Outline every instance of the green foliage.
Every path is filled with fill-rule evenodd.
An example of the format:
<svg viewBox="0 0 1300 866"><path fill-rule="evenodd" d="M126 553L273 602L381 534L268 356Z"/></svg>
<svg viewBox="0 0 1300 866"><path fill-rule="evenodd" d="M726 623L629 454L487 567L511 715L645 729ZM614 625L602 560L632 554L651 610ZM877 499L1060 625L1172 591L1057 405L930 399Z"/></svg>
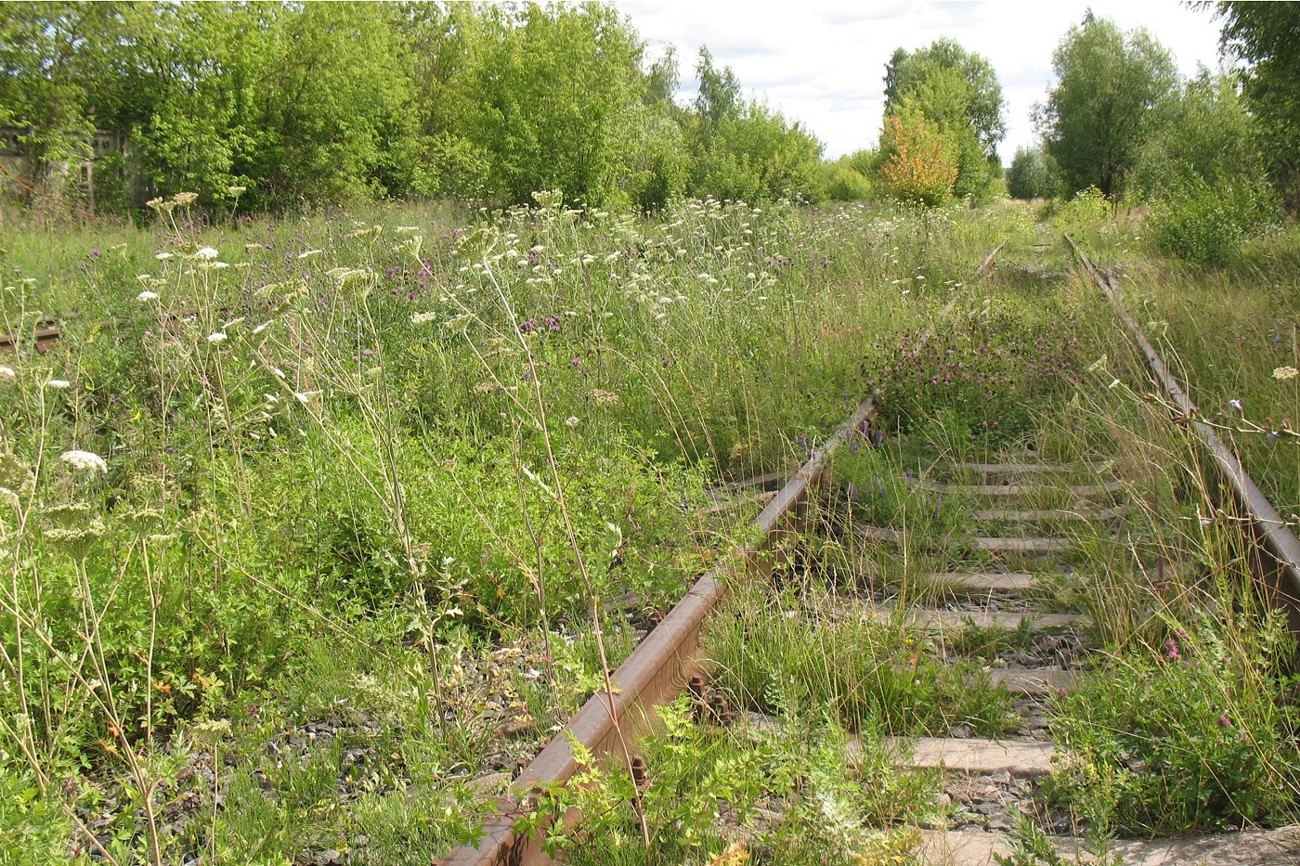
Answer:
<svg viewBox="0 0 1300 866"><path fill-rule="evenodd" d="M1143 147L1132 180L1137 194L1153 199L1179 194L1186 185L1199 182L1215 187L1241 183L1263 185L1266 175L1264 161L1258 147L1256 124L1239 93L1238 80L1226 75L1213 76L1203 69L1197 77L1183 83L1180 89L1154 109L1157 130Z"/></svg>
<svg viewBox="0 0 1300 866"><path fill-rule="evenodd" d="M910 53L900 48L895 51L886 69L885 85L886 115L892 113L909 95L916 94L920 98L922 112L942 126L964 119L975 132L984 156L994 159L997 145L1005 135L1004 106L1000 84L987 58L967 51L951 39L941 38L925 48Z"/></svg>
<svg viewBox="0 0 1300 866"><path fill-rule="evenodd" d="M940 39L927 48L910 53L898 48L886 68L885 117L902 112L920 114L938 127L956 156L958 169L953 192L959 198L969 197L980 204L991 194L990 185L999 172L995 147L1005 134L1004 110L1001 89L991 65L985 58L968 52L952 40Z"/></svg>
<svg viewBox="0 0 1300 866"><path fill-rule="evenodd" d="M1079 816L1108 830L1140 835L1165 834L1284 822L1293 814L1300 766L1281 744L1294 735L1296 717L1284 698L1290 683L1279 666L1287 644L1280 618L1256 624L1239 623L1234 637L1220 631L1225 626L1206 623L1193 634L1175 631L1159 648L1145 648L1114 660L1104 671L1054 705L1051 722L1054 736L1067 752L1050 777L1055 798L1072 805Z"/></svg>
<svg viewBox="0 0 1300 866"><path fill-rule="evenodd" d="M1272 191L1262 183L1235 180L1214 184L1198 177L1184 182L1168 193L1166 199L1153 205L1149 223L1151 237L1158 248L1167 254L1204 265L1223 265L1231 263L1241 255L1243 244L1276 219L1279 205Z"/></svg>
<svg viewBox="0 0 1300 866"><path fill-rule="evenodd" d="M753 202L769 202L789 197L816 201L822 197L819 189L821 144L797 123L790 124L779 114L757 104L744 106L738 115L720 119L705 145L698 149L690 188L693 193L725 200Z"/></svg>
<svg viewBox="0 0 1300 866"><path fill-rule="evenodd" d="M1142 28L1125 35L1111 20L1098 18L1089 10L1080 25L1071 27L1053 54L1053 68L1058 80L1045 103L1036 107L1036 119L1048 153L1061 169L1062 193L1067 195L1094 185L1109 199L1121 193L1126 175L1136 164L1141 150L1156 128L1151 110L1172 92L1176 81L1174 62L1166 50Z"/></svg>
<svg viewBox="0 0 1300 866"><path fill-rule="evenodd" d="M136 179L97 204L125 210L159 190L194 190L205 207L225 210L232 187L241 187L244 210L278 209L303 204L417 195L494 205L530 204L533 190L559 189L574 203L655 210L684 194L756 201L821 198L820 143L798 124L743 96L734 73L702 51L698 70L702 85L693 111L674 104L678 62L671 51L643 70L643 43L628 19L611 5L413 5L353 3L315 4L214 2L205 4L13 3L0 9L0 121L34 127L27 143L43 169L88 153L88 135L96 126L128 135L131 158L101 167Z"/></svg>
<svg viewBox="0 0 1300 866"><path fill-rule="evenodd" d="M36 866L56 862L83 864L90 861L82 856L69 857L70 823L56 802L43 796L31 770L3 760L0 764L0 866Z"/></svg>
<svg viewBox="0 0 1300 866"><path fill-rule="evenodd" d="M464 114L464 134L479 150L490 155L493 173L510 203L529 203L534 189L560 189L572 197L598 205L609 196L618 155L626 134L624 112L640 98L642 86L640 69L641 45L630 25L614 7L591 4L575 7L531 5L516 11L494 10L495 25L475 52L457 105Z"/></svg>
<svg viewBox="0 0 1300 866"><path fill-rule="evenodd" d="M1057 195L1058 182L1054 168L1042 147L1018 148L1015 156L1006 174L1007 188L1008 194L1014 198L1021 199L1051 198Z"/></svg>
<svg viewBox="0 0 1300 866"><path fill-rule="evenodd" d="M868 177L848 166L837 164L833 164L827 168L827 176L824 184L827 199L834 201L850 201L868 199L872 191L871 181Z"/></svg>
<svg viewBox="0 0 1300 866"><path fill-rule="evenodd" d="M1300 22L1300 10L1292 3L1270 4L1235 2L1216 3L1217 16L1223 20L1221 44L1224 51L1246 62L1244 95L1253 115L1258 119L1262 148L1269 166L1271 179L1288 207L1293 210L1300 204L1300 160L1294 147L1300 123L1300 43L1295 36Z"/></svg>
<svg viewBox="0 0 1300 866"><path fill-rule="evenodd" d="M568 864L673 864L713 857L715 862L748 862L747 845L726 840L719 831L717 816L725 812L753 835L750 844L757 850L780 850L783 862L805 864L851 864L900 860L916 843L911 833L868 829L916 820L930 815L929 793L935 783L932 773L899 771L878 737L868 735L847 759L847 738L835 724L792 715L782 716L779 731L754 731L749 737L691 720L696 708L685 698L659 712L663 728L642 740L647 779L638 791L625 767L600 767L584 749L574 748L582 768L568 786L545 793L540 812L529 821L553 820L576 806L585 818L577 831L552 830L546 844ZM756 808L779 801L784 814L778 826L764 826ZM637 816L644 816L652 847L645 849Z"/></svg>
<svg viewBox="0 0 1300 866"><path fill-rule="evenodd" d="M693 161L689 192L693 195L727 200L753 202L775 201L782 198L818 200L822 197L820 162L822 145L797 123L789 124L783 116L759 103L742 100L738 82L729 66L717 70L707 49L702 47L696 72L702 85L687 127L687 139Z"/></svg>

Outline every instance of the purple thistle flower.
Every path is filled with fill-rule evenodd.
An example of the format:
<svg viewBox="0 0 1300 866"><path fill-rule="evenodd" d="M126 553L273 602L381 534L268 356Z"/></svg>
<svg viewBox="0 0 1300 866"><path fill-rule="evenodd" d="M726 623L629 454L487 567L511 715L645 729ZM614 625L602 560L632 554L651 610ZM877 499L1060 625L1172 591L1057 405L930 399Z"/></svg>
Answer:
<svg viewBox="0 0 1300 866"><path fill-rule="evenodd" d="M1180 657L1179 647L1177 641L1173 638L1169 638L1164 644L1164 654L1167 659L1172 660L1178 660Z"/></svg>
<svg viewBox="0 0 1300 866"><path fill-rule="evenodd" d="M578 358L573 358L570 362L570 366L574 368L578 368L581 364L581 360Z"/></svg>
<svg viewBox="0 0 1300 866"><path fill-rule="evenodd" d="M529 319L522 322L519 327L520 331L524 333L530 333L535 330L536 326L533 320Z"/></svg>

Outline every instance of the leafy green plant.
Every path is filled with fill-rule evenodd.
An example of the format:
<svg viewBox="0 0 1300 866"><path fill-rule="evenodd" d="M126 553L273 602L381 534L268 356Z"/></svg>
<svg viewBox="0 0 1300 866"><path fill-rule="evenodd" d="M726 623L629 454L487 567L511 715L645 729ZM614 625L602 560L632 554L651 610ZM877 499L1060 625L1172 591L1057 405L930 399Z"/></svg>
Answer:
<svg viewBox="0 0 1300 866"><path fill-rule="evenodd" d="M585 817L577 831L566 832L553 825L547 843L563 863L673 863L713 856L714 863L755 852L764 863L770 850L787 863L859 863L864 856L902 855L915 843L910 833L891 834L884 829L896 821L916 820L928 813L933 774L898 770L877 738L869 737L849 751L844 734L832 724L786 718L785 725L797 724L801 737L786 737L785 731L757 732L750 736L691 721L691 701L684 699L660 711L663 730L643 740L645 778L638 784L623 770L602 770L587 751L574 744L582 771L565 787L545 792L538 812L529 819L528 826L543 826L576 807ZM635 809L644 814L651 833L650 846L644 847L632 815ZM780 811L778 818L760 818L759 805ZM731 831L718 822L724 814Z"/></svg>
<svg viewBox="0 0 1300 866"><path fill-rule="evenodd" d="M1289 745L1298 719L1286 696L1292 683L1279 667L1280 618L1272 617L1245 627L1259 629L1256 635L1226 633L1221 625L1207 621L1192 632L1176 631L1161 645L1115 658L1104 670L1054 703L1050 725L1066 754L1051 775L1050 795L1077 808L1080 817L1107 830L1144 835L1219 829L1249 823L1273 824L1291 820L1300 790L1300 765Z"/></svg>
<svg viewBox="0 0 1300 866"><path fill-rule="evenodd" d="M1213 184L1197 178L1186 182L1153 207L1149 222L1152 240L1162 252L1204 265L1224 265L1240 255L1243 244L1258 233L1275 218L1278 211L1276 199L1264 186L1240 180Z"/></svg>

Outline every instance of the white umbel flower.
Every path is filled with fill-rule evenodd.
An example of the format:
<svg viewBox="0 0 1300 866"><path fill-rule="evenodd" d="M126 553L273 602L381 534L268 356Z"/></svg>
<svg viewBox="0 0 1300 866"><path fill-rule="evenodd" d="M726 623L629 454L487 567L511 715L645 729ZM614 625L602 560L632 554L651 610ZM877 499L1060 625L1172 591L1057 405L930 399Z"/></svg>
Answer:
<svg viewBox="0 0 1300 866"><path fill-rule="evenodd" d="M157 300L160 296L152 291L146 290L141 292L136 296L136 300L142 303Z"/></svg>
<svg viewBox="0 0 1300 866"><path fill-rule="evenodd" d="M65 390L69 388L71 384L68 380L56 379L51 379L46 383L46 387L57 390Z"/></svg>
<svg viewBox="0 0 1300 866"><path fill-rule="evenodd" d="M219 254L215 248L211 247L202 247L194 254L197 258L205 260L213 260L217 258Z"/></svg>
<svg viewBox="0 0 1300 866"><path fill-rule="evenodd" d="M207 340L210 343L215 344L223 342L228 339L228 335L224 332L218 331L219 332L214 332L208 335Z"/></svg>
<svg viewBox="0 0 1300 866"><path fill-rule="evenodd" d="M80 450L70 450L60 454L60 460L76 471L87 471L103 473L107 473L107 465L103 458L92 452Z"/></svg>

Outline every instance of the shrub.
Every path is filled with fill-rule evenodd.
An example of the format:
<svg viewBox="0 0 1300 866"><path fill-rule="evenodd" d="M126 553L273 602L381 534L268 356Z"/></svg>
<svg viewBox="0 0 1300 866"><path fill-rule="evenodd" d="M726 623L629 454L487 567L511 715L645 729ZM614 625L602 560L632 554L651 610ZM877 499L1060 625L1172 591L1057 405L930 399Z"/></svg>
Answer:
<svg viewBox="0 0 1300 866"><path fill-rule="evenodd" d="M1196 179L1185 183L1168 199L1153 208L1150 223L1154 243L1163 252L1186 260L1208 265L1224 265L1235 258L1242 243L1255 235L1274 218L1279 207L1274 195L1263 185L1237 180L1214 187L1202 180Z"/></svg>
<svg viewBox="0 0 1300 866"><path fill-rule="evenodd" d="M826 185L826 195L828 199L835 201L849 201L865 199L871 195L871 184L868 178L852 168L840 166L831 169Z"/></svg>
<svg viewBox="0 0 1300 866"><path fill-rule="evenodd" d="M896 114L887 118L885 132L882 138L882 154L887 154L879 173L886 194L901 201L917 203L930 207L940 204L951 197L958 174L958 161L950 146L936 127L919 113L906 118Z"/></svg>

